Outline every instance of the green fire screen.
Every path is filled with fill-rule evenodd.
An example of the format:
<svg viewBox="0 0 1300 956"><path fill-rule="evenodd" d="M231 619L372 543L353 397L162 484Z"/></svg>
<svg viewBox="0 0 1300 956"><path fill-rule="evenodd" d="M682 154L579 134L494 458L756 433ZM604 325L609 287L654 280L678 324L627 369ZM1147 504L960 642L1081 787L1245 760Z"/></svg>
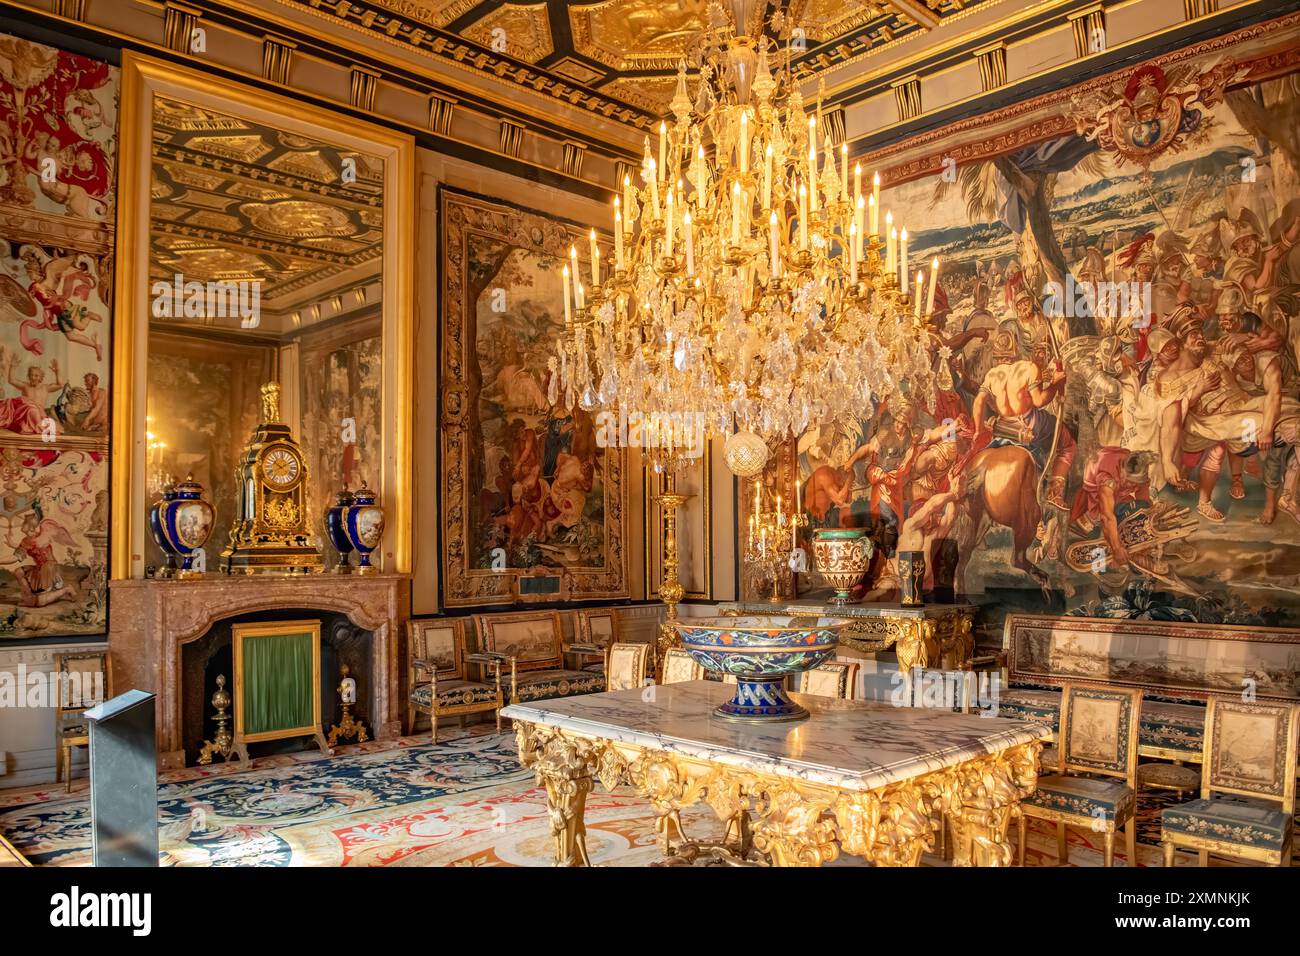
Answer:
<svg viewBox="0 0 1300 956"><path fill-rule="evenodd" d="M317 728L316 697L318 633L315 627L299 630L239 635L236 640L242 639L242 669L243 737L274 736L277 732Z"/></svg>

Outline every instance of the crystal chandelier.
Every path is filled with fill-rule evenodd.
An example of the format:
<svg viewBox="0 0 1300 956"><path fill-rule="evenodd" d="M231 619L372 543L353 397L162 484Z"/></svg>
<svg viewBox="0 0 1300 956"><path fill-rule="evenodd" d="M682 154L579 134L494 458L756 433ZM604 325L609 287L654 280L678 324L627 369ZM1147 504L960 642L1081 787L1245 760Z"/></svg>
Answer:
<svg viewBox="0 0 1300 956"><path fill-rule="evenodd" d="M861 166L850 170L846 145L834 150L817 108L809 113L791 71L791 41L779 14L770 24L779 41L758 30L747 35L742 11L730 19L716 5L710 10L715 25L701 34L696 54L698 85L694 101L688 93L686 62L680 69L670 118L659 125L656 156L647 137L639 187L627 176L614 203L613 265L601 259L594 230L591 234L590 286L584 284L575 248L564 266L565 328L551 360L551 403L675 422L703 417L706 435L754 436L766 443L798 436L813 424L855 424L872 414L873 403L894 401L930 384L933 355L922 312L922 276L909 277L906 228L899 232L887 214L881 236L878 175L864 196ZM649 458L657 468L674 467L691 457L691 450L672 445L654 448Z"/></svg>

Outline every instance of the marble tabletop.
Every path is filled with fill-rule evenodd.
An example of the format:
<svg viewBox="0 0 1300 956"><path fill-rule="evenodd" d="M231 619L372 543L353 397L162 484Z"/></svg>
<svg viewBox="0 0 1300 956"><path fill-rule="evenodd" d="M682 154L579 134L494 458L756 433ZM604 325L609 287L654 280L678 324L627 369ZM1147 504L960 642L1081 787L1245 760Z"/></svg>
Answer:
<svg viewBox="0 0 1300 956"><path fill-rule="evenodd" d="M678 754L714 763L854 791L868 791L1050 736L1050 728L1030 722L865 701L847 701L811 695L791 694L812 713L808 719L796 722L763 724L731 721L711 715L714 708L732 696L733 686L707 681L695 681L511 705L502 710L502 716L605 740Z"/></svg>

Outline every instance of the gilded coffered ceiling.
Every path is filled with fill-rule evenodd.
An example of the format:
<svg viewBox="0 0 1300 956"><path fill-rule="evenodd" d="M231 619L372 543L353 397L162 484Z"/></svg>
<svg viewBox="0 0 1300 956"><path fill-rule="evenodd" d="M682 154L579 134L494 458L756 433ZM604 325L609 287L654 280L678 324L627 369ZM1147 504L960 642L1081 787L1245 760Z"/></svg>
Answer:
<svg viewBox="0 0 1300 956"><path fill-rule="evenodd" d="M377 270L382 251L382 167L370 157L159 96L155 101L152 178L151 278L171 282L177 274L185 281L260 281L262 307L275 312L300 308L354 286Z"/></svg>
<svg viewBox="0 0 1300 956"><path fill-rule="evenodd" d="M710 21L710 6L729 11L735 5L744 6L750 32L778 20L794 30L797 68L806 78L860 59L903 39L927 33L947 20L1006 0L753 0L739 4L706 0L602 0L513 3L502 0L357 0L336 4L315 0L279 0L286 5L311 8L317 16L335 17L355 28L373 32L476 71L492 82L528 88L634 125L649 126L665 111L673 89L670 78L698 35Z"/></svg>

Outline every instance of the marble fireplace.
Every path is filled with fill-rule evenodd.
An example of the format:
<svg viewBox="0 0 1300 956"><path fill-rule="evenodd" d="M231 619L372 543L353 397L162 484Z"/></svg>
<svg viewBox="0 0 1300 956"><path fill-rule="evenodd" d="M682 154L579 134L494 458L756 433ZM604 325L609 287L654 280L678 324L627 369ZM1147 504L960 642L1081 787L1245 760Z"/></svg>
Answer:
<svg viewBox="0 0 1300 956"><path fill-rule="evenodd" d="M157 740L160 770L185 766L187 737L192 749L197 714L201 733L211 733L204 720L211 710L207 700L211 693L204 676L232 622L318 614L322 619L322 640L341 659L366 668L357 675L362 704L358 710L377 740L400 734L401 668L405 623L410 608L409 579L406 575L342 576L327 575L237 577L212 574L196 580L115 580L110 583L111 605L109 643L116 692L137 687L157 695ZM335 710L333 693L322 697L322 718L328 727Z"/></svg>

